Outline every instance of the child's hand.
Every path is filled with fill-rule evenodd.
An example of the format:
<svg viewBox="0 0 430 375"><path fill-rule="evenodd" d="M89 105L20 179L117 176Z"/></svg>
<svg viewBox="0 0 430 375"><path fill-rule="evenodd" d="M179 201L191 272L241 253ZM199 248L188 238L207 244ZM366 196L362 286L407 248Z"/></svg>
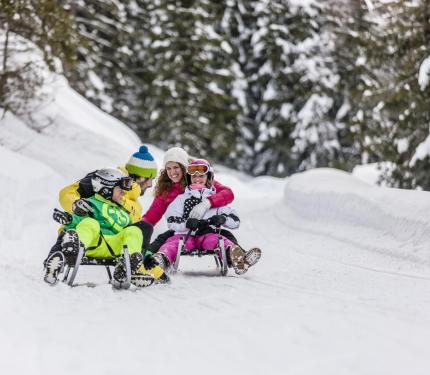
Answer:
<svg viewBox="0 0 430 375"><path fill-rule="evenodd" d="M89 214L91 212L93 212L93 208L92 208L91 204L84 199L81 198L81 199L76 200L72 205L72 209L75 214L79 216L85 216Z"/></svg>
<svg viewBox="0 0 430 375"><path fill-rule="evenodd" d="M208 220L209 222L209 224L216 226L220 226L224 224L226 221L226 216L222 215L214 215Z"/></svg>
<svg viewBox="0 0 430 375"><path fill-rule="evenodd" d="M194 218L189 218L186 223L186 227L193 231L198 229L199 224L199 220Z"/></svg>
<svg viewBox="0 0 430 375"><path fill-rule="evenodd" d="M70 224L72 221L72 217L69 213L62 211L59 210L55 208L53 214L53 219L60 224L64 225L65 224Z"/></svg>
<svg viewBox="0 0 430 375"><path fill-rule="evenodd" d="M115 187L112 194L112 201L116 202L116 203L120 204L123 202L121 202L124 195L124 191L118 186L115 186Z"/></svg>

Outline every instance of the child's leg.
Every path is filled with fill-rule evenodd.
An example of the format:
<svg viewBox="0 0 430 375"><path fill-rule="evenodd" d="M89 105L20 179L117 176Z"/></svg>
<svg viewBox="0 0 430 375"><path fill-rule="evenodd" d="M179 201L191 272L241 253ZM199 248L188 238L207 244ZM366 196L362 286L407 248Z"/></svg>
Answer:
<svg viewBox="0 0 430 375"><path fill-rule="evenodd" d="M218 239L219 235L215 233L209 233L199 236L196 237L196 246L203 249L212 250L218 247ZM232 246L233 242L223 236L221 236L224 242L224 245L226 249Z"/></svg>
<svg viewBox="0 0 430 375"><path fill-rule="evenodd" d="M176 234L169 238L167 240L160 248L161 249L157 252L163 254L168 261L169 264L165 266L167 266L171 265L175 260L177 255L178 250L178 246L181 238L186 236L180 234ZM194 247L194 240L192 236L189 236L188 241L187 239L186 249L189 250L193 247Z"/></svg>
<svg viewBox="0 0 430 375"><path fill-rule="evenodd" d="M76 231L80 240L86 248L97 246L99 240L100 232L100 226L97 220L90 218L84 218L76 227Z"/></svg>
<svg viewBox="0 0 430 375"><path fill-rule="evenodd" d="M142 231L139 227L135 226L129 226L122 231L121 252L125 244L127 248L130 255L130 260L131 270L134 274L138 270L141 265L143 260L142 249L143 239L143 235Z"/></svg>
<svg viewBox="0 0 430 375"><path fill-rule="evenodd" d="M143 242L143 237L142 230L137 226L130 226L128 227L127 227L121 232L122 236L122 246L127 245L128 251L130 255L136 253L141 253L142 246Z"/></svg>
<svg viewBox="0 0 430 375"><path fill-rule="evenodd" d="M248 264L246 261L246 253L239 245L235 244L231 241L225 237L221 236L223 238L224 244L226 251L229 265L233 267L235 271L235 273L239 275L245 273L252 264ZM198 246L205 249L211 250L215 249L218 245L218 234L212 233L200 236L197 240ZM258 257L253 264L255 264L258 260L261 255L261 251Z"/></svg>

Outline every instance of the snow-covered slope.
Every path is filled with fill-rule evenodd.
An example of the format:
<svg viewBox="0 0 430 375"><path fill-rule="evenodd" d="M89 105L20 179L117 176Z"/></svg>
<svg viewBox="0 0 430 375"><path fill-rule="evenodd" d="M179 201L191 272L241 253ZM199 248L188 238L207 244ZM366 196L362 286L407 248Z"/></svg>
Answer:
<svg viewBox="0 0 430 375"><path fill-rule="evenodd" d="M413 191L375 187L359 181L342 171L323 169L319 169L296 175L289 179L285 189L285 199L288 208L303 224L312 223L313 230L328 234L342 240L396 257L430 265L430 193L421 191ZM378 238L376 242L373 234L377 234Z"/></svg>
<svg viewBox="0 0 430 375"><path fill-rule="evenodd" d="M208 374L375 374L428 374L430 367L427 347L430 334L430 241L428 233L429 193L404 191L370 186L343 172L323 169L299 174L284 180L267 177L254 179L221 167L216 167L217 179L233 188L236 196L234 204L243 220L237 235L244 247L258 245L264 250L261 262L246 275L238 277L231 273L225 278L216 275L213 259L185 259L170 285L159 285L141 290L115 291L108 284L103 270L89 267L81 269L74 289L61 284L51 288L42 281L42 261L56 237L56 226L51 219L52 208L56 206L58 189L92 169L124 163L141 142L124 125L97 110L75 93L60 79L52 88L52 102L37 115L51 115L52 125L38 133L10 114L1 120L0 173L1 210L0 215L0 333L1 372L8 374L90 374L147 373ZM150 146L158 161L162 160L162 151ZM151 195L147 194L141 202L147 208Z"/></svg>

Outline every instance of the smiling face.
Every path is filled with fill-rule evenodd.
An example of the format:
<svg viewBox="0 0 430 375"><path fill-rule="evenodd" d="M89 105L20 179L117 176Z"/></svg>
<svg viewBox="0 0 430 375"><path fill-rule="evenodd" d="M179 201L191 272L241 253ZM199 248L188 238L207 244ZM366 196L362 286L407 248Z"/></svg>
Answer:
<svg viewBox="0 0 430 375"><path fill-rule="evenodd" d="M208 176L207 174L199 175L201 174L196 174L191 176L191 183L194 184L198 184L205 185L205 187L208 180Z"/></svg>
<svg viewBox="0 0 430 375"><path fill-rule="evenodd" d="M165 168L167 175L173 183L175 183L180 182L183 177L183 173L181 168L179 164L175 162L167 162Z"/></svg>

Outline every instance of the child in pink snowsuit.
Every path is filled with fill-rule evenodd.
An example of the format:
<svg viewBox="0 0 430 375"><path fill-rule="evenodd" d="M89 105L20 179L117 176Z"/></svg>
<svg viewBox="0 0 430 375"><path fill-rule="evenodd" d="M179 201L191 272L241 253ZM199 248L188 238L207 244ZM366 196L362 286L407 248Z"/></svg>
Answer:
<svg viewBox="0 0 430 375"><path fill-rule="evenodd" d="M214 232L216 227L223 226L232 229L239 228L240 221L235 211L231 208L227 206L223 206L216 208L210 208L205 214L201 220L189 218L189 214L193 207L217 192L212 185L213 177L213 169L207 161L199 158L189 165L187 169L187 180L188 184L184 193L178 196L169 206L165 214L169 229L175 230L175 234L171 237L161 246L159 251L155 255L159 263L164 263L165 268L174 263L177 255L180 238L184 238L191 228L192 231L185 245L186 250L197 248L212 250L218 246L218 240L219 234ZM223 237L225 249L229 249L235 246L228 238Z"/></svg>

